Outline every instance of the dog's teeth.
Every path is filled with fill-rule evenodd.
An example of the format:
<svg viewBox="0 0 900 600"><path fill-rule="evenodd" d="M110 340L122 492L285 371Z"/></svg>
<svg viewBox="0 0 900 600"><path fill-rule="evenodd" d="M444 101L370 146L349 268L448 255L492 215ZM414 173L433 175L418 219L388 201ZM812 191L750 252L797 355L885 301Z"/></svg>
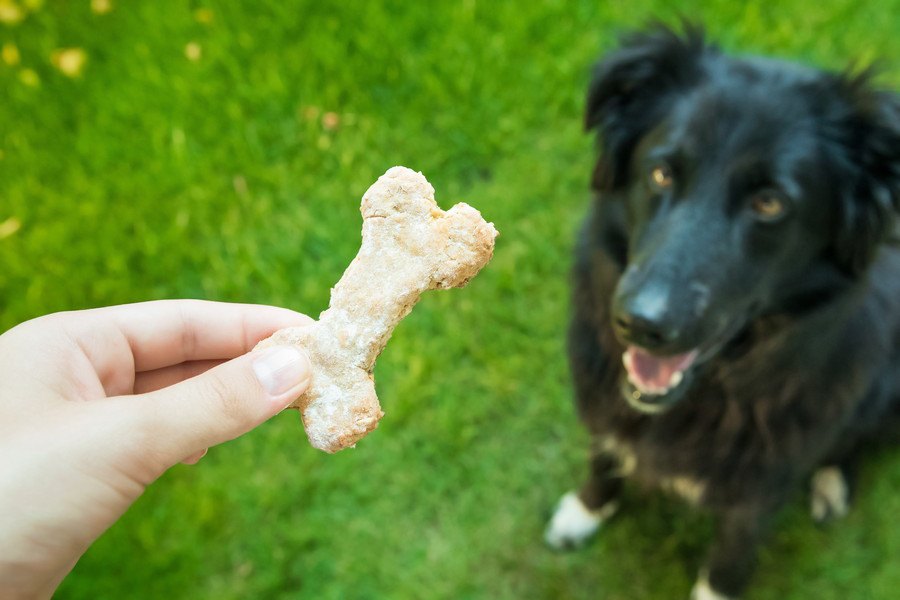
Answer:
<svg viewBox="0 0 900 600"><path fill-rule="evenodd" d="M622 360L623 364L627 371L631 372L633 363L631 355L626 351L622 356Z"/></svg>
<svg viewBox="0 0 900 600"><path fill-rule="evenodd" d="M677 370L671 377L669 383L669 388L671 389L676 387L680 384L683 379L683 372Z"/></svg>

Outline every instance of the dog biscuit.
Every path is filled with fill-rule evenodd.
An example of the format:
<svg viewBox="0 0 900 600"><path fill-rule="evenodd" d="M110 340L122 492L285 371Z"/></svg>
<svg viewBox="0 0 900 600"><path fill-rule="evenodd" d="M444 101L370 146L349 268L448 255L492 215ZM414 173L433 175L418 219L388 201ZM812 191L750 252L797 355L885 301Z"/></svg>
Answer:
<svg viewBox="0 0 900 600"><path fill-rule="evenodd" d="M282 329L259 343L257 349L286 343L304 348L313 365L313 379L308 391L290 405L300 410L307 435L312 446L330 453L352 446L374 428L383 414L374 387L373 370L375 362L398 322L409 313L424 290L463 287L492 257L497 230L472 207L462 202L445 212L434 201L434 190L422 174L400 166L388 170L363 196L361 210L363 219L361 248L337 284L332 288L329 306L311 326Z"/></svg>

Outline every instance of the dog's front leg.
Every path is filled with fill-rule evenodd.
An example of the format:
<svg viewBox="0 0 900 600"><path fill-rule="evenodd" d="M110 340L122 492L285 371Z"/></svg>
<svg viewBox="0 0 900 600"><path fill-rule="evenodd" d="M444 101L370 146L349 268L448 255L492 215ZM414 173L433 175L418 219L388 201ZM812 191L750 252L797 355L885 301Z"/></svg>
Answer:
<svg viewBox="0 0 900 600"><path fill-rule="evenodd" d="M742 506L729 509L720 515L716 538L711 548L709 557L693 589L691 600L733 600L739 597L746 587L756 567L758 545L768 528L771 512L756 506Z"/></svg>
<svg viewBox="0 0 900 600"><path fill-rule="evenodd" d="M579 492L568 492L560 500L545 533L545 542L555 549L568 549L578 547L590 539L603 523L615 513L618 507L618 500L622 487L622 475L620 461L606 451L593 456L590 465L590 476Z"/></svg>

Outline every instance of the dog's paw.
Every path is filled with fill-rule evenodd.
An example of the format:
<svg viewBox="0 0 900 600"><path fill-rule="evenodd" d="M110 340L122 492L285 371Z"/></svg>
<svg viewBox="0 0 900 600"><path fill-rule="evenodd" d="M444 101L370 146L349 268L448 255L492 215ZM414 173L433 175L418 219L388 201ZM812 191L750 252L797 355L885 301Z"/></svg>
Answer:
<svg viewBox="0 0 900 600"><path fill-rule="evenodd" d="M849 512L849 487L841 469L835 466L819 468L813 475L811 483L811 515L816 522L823 523L843 517Z"/></svg>
<svg viewBox="0 0 900 600"><path fill-rule="evenodd" d="M736 598L724 595L712 589L709 583L708 579L705 575L701 575L695 584L690 596L690 600L737 600Z"/></svg>
<svg viewBox="0 0 900 600"><path fill-rule="evenodd" d="M544 538L546 543L552 548L559 550L573 549L582 545L595 534L603 522L612 516L618 507L616 502L609 502L598 510L593 511L587 508L574 491L566 494L562 497L546 529Z"/></svg>

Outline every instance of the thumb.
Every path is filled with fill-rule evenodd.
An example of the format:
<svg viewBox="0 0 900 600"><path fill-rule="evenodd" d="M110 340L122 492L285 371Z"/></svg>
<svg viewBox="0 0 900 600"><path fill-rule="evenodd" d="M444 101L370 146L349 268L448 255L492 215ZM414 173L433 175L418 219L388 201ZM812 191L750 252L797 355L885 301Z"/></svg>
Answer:
<svg viewBox="0 0 900 600"><path fill-rule="evenodd" d="M155 452L168 467L211 446L233 439L255 427L282 410L306 391L310 383L312 371L309 359L303 351L295 347L282 345L252 352L215 367L202 374L166 388L133 397L139 407L141 426Z"/></svg>

